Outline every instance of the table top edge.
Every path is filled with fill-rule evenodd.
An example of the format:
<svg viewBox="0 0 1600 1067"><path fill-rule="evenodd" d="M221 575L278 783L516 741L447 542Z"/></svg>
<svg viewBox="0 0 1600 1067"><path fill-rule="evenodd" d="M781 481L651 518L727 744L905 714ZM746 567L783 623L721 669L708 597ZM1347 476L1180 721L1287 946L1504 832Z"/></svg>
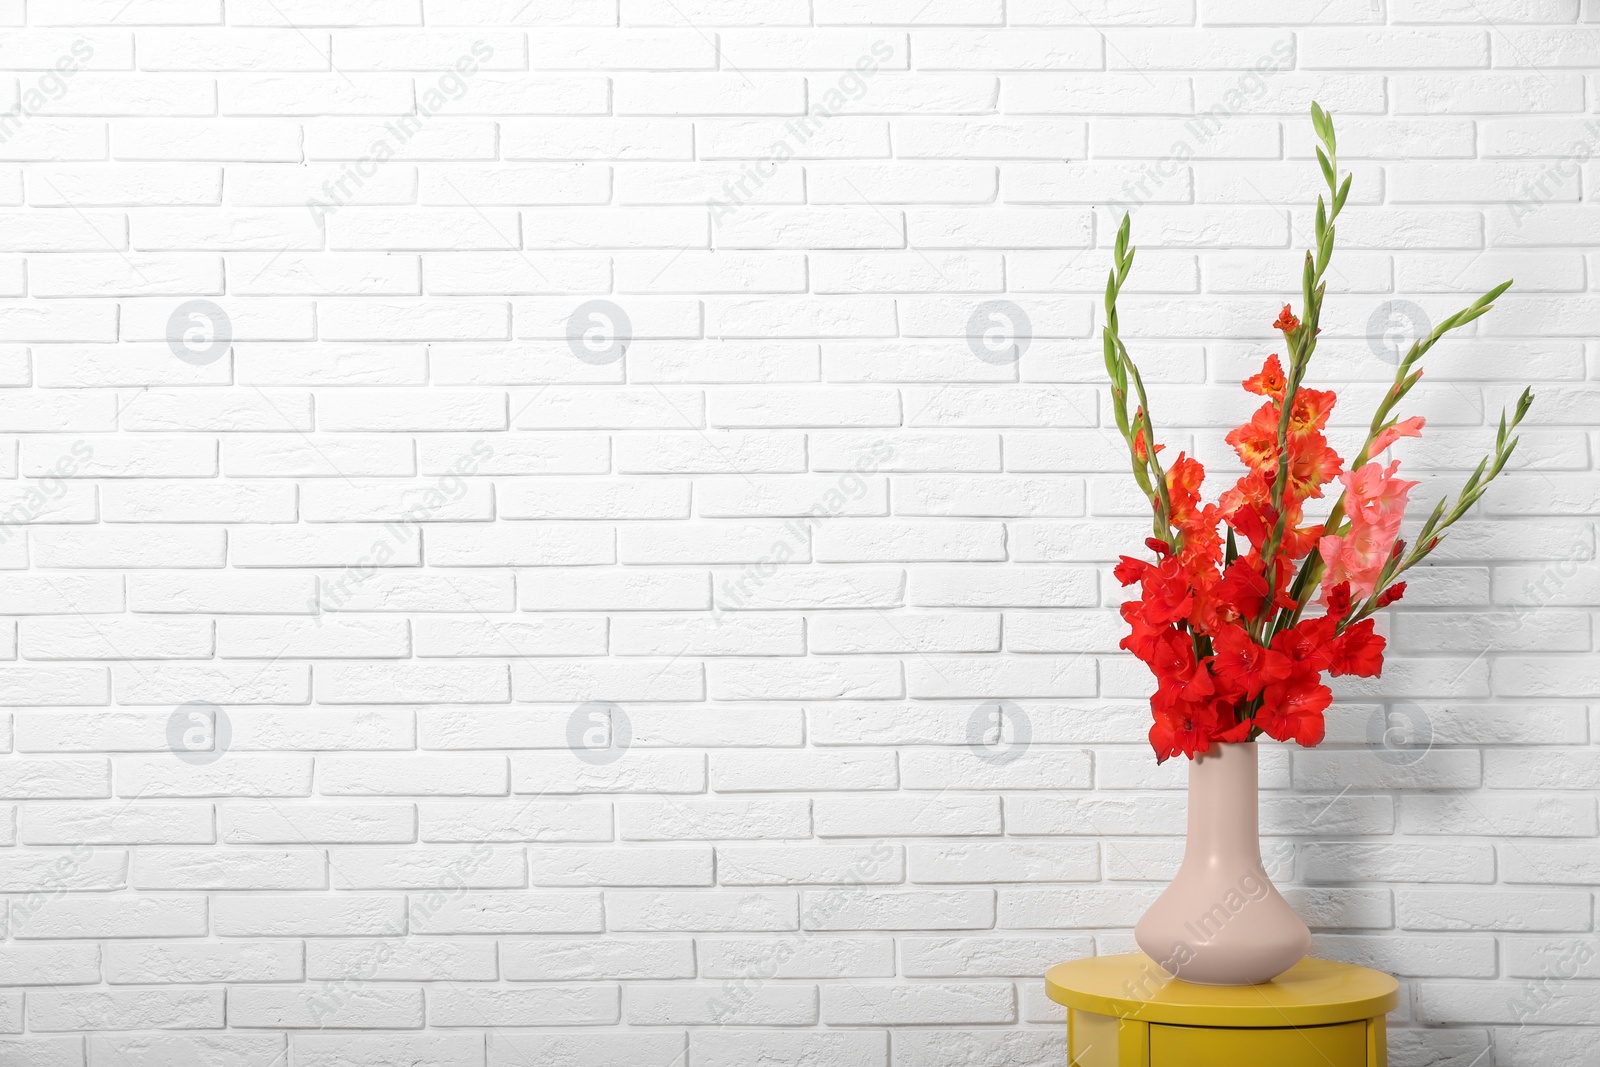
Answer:
<svg viewBox="0 0 1600 1067"><path fill-rule="evenodd" d="M1220 1028L1329 1025L1366 1019L1385 1014L1399 1005L1399 982L1391 975L1357 965L1314 959L1303 960L1273 982L1242 986L1213 986L1182 982L1170 977L1140 952L1070 961L1051 968L1045 974L1046 993L1053 1001L1081 1011L1150 1023L1211 1026ZM1279 983L1299 971L1299 982ZM1133 986L1135 976L1142 985Z"/></svg>

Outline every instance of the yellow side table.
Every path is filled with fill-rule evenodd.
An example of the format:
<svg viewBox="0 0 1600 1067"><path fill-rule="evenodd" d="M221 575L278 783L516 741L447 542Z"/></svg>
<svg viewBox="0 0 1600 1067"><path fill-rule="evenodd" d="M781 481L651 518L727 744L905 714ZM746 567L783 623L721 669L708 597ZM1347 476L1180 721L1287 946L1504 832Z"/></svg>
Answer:
<svg viewBox="0 0 1600 1067"><path fill-rule="evenodd" d="M1250 986L1225 987L1194 984L1170 978L1142 952L1072 961L1052 967L1044 977L1049 998L1068 1007L1068 1067L1387 1067L1385 1014L1399 1004L1398 982L1387 974L1357 966L1307 958L1271 982Z"/></svg>

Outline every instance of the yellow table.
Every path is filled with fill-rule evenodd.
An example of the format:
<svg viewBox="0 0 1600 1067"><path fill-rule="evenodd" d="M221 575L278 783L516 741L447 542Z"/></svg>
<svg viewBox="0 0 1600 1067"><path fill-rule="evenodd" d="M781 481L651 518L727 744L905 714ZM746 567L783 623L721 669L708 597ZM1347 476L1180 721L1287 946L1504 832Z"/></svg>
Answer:
<svg viewBox="0 0 1600 1067"><path fill-rule="evenodd" d="M1049 998L1068 1007L1068 1067L1387 1067L1385 1015L1399 1003L1398 982L1387 974L1348 964L1307 958L1271 982L1250 986L1225 987L1194 984L1172 979L1141 952L1073 961L1052 967L1044 977Z"/></svg>

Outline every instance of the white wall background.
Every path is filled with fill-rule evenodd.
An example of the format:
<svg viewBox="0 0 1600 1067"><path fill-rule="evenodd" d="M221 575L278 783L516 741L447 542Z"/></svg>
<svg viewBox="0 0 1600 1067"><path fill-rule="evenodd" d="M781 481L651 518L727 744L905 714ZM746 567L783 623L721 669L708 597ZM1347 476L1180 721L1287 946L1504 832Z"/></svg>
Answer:
<svg viewBox="0 0 1600 1067"><path fill-rule="evenodd" d="M1264 753L1268 861L1332 955L1401 975L1393 1063L1442 1066L1600 1064L1600 973L1593 913L1600 772L1586 701L1600 693L1592 630L1599 305L1593 289L1599 37L1576 0L1142 0L52 0L0 1L0 467L0 694L6 713L0 1063L106 1067L399 1065L1018 1067L1061 1063L1063 1026L1038 977L1054 961L1131 948L1130 928L1181 855L1184 767L1151 759L1141 669L1120 653L1109 563L1144 530L1100 386L1098 305L1120 203L1134 206L1139 259L1123 315L1171 447L1199 450L1219 492L1238 472L1220 438L1252 409L1236 382L1259 366L1312 226L1311 99L1333 110L1354 186L1316 376L1341 388L1338 445L1348 452L1391 370L1386 344L1511 275L1519 286L1472 335L1437 348L1412 405L1429 431L1396 451L1425 481L1418 511L1462 481L1523 381L1539 391L1515 470L1412 583L1382 680L1343 692L1322 750ZM1009 300L1033 323L1019 361L965 340L975 310ZM1012 732L993 745L981 702L1003 698ZM620 360L603 320L631 323Z"/></svg>

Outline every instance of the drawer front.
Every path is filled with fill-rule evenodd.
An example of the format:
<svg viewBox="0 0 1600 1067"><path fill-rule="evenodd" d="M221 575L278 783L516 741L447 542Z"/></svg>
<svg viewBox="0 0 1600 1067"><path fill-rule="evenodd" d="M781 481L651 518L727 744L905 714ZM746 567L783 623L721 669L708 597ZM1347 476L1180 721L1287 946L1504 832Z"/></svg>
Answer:
<svg viewBox="0 0 1600 1067"><path fill-rule="evenodd" d="M1150 1026L1150 1067L1308 1067L1367 1067L1367 1022L1359 1021L1335 1025L1305 1028L1257 1029L1225 1029L1154 1025Z"/></svg>

